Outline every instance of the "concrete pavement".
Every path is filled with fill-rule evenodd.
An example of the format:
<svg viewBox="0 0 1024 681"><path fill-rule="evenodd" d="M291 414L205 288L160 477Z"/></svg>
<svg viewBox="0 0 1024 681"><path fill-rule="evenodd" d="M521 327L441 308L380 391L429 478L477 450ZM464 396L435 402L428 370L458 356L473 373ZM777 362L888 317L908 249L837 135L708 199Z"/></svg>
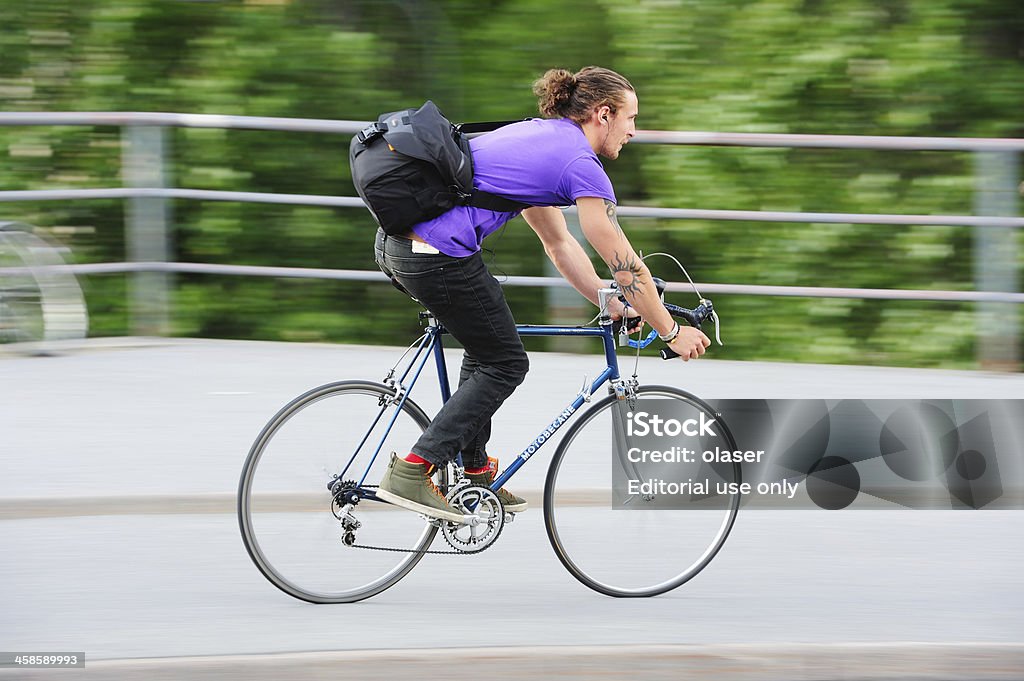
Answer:
<svg viewBox="0 0 1024 681"><path fill-rule="evenodd" d="M232 502L242 461L261 425L286 401L314 385L342 378L380 378L398 353L390 348L206 341L93 341L51 357L0 356L0 544L4 549L0 567L0 650L84 650L88 654L87 678L335 678L347 672L358 678L408 678L455 665L451 678L468 678L472 666L488 664L489 678L574 674L581 678L864 678L1024 678L1024 544L1021 512L853 511L761 511L741 516L724 550L696 580L660 598L622 601L592 593L565 572L548 547L539 508L520 516L492 549L473 557L429 557L401 583L371 600L348 606L311 606L274 590L251 565L239 540ZM985 373L724 362L666 363L644 358L640 373L708 397L901 398L996 398L1024 396L1024 376ZM494 438L495 449L514 451L569 400L599 360L573 355L535 354L529 381L503 410ZM516 479L519 489L541 489L546 464L531 462ZM78 671L32 672L31 678L65 677ZM429 412L438 404L421 393L417 398ZM0 670L0 679L25 674L19 670Z"/></svg>

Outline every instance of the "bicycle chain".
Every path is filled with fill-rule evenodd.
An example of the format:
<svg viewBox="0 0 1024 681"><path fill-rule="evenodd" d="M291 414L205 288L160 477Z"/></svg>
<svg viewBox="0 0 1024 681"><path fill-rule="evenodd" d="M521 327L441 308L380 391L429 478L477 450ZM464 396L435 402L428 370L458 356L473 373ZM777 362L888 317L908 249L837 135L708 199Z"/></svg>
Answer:
<svg viewBox="0 0 1024 681"><path fill-rule="evenodd" d="M368 545L352 544L347 547L388 552L415 553L426 555L428 554L435 555L461 555L466 556L479 554L488 548L493 544L489 544L475 551L466 551L457 549L445 551L446 550L432 550L428 549L422 550L406 549L390 547L385 547ZM451 544L445 536L445 540L451 547Z"/></svg>
<svg viewBox="0 0 1024 681"><path fill-rule="evenodd" d="M389 552L414 553L422 554L445 555L473 555L473 554L458 550L442 551L444 550L420 550L373 546L367 545L353 544L347 548L356 548Z"/></svg>
<svg viewBox="0 0 1024 681"><path fill-rule="evenodd" d="M347 547L388 552L415 553L426 555L428 554L437 555L463 555L465 556L479 554L488 548L493 544L489 544L475 551L468 551L457 549L445 551L446 550L433 550L427 549L423 550L419 550L377 546L356 544L352 544ZM445 536L445 541L451 546L450 542Z"/></svg>

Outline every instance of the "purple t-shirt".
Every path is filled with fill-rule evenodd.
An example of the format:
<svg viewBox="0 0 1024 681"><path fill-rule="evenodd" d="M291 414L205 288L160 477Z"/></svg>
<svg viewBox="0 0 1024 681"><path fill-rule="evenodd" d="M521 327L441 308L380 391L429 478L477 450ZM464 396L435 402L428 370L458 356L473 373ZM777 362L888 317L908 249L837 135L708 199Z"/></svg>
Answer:
<svg viewBox="0 0 1024 681"><path fill-rule="evenodd" d="M509 125L471 140L470 144L474 163L474 187L533 206L569 206L581 197L595 197L616 201L610 180L580 127L570 119L535 119ZM438 217L415 225L413 229L423 240L443 253L455 257L468 256L480 250L483 239L519 213L515 212L498 212L474 207L458 206Z"/></svg>

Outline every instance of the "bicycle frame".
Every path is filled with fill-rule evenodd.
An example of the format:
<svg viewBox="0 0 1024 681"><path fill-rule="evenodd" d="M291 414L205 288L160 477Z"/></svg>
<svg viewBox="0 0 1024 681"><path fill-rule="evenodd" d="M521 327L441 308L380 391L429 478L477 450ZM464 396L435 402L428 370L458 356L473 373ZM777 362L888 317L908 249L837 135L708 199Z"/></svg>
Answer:
<svg viewBox="0 0 1024 681"><path fill-rule="evenodd" d="M594 337L602 339L606 365L594 381L584 385L573 401L562 410L533 440L504 471L498 474L490 487L494 491L499 490L585 403L590 401L592 394L607 383L621 384L612 320L607 313L607 300L618 293L613 289L601 289L600 294L604 303L598 326L516 325L519 336L576 337ZM442 338L446 331L429 313L421 313L421 318L429 320L426 329L416 347L416 352L397 381L390 374L385 381L395 387L397 403L394 414L359 484L361 487L373 461L378 456L386 438L405 401L418 380L430 358L434 359L443 404L452 396ZM456 461L458 466L462 467L461 452ZM403 383L411 373L412 377L408 386ZM341 476L355 459L355 452Z"/></svg>

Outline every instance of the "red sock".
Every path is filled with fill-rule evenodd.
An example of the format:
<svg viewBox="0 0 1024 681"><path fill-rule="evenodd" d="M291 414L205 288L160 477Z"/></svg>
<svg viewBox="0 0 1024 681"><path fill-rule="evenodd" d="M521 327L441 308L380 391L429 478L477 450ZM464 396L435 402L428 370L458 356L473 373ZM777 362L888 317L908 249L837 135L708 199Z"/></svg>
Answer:
<svg viewBox="0 0 1024 681"><path fill-rule="evenodd" d="M414 464L429 464L428 461L419 456L411 452L404 457L404 461Z"/></svg>
<svg viewBox="0 0 1024 681"><path fill-rule="evenodd" d="M476 475L484 473L489 470L489 466L485 466L480 468L466 468L464 473Z"/></svg>

